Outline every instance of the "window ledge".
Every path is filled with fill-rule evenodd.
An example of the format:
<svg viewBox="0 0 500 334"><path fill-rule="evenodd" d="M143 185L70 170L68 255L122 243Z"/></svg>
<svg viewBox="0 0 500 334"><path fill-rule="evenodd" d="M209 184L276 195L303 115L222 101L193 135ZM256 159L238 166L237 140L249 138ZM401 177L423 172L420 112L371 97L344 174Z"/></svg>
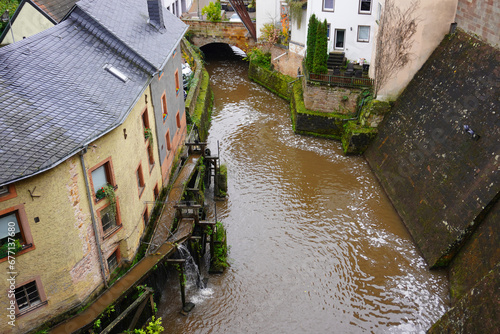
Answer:
<svg viewBox="0 0 500 334"><path fill-rule="evenodd" d="M106 199L106 197L100 198L102 199L97 199L95 192L94 195L94 200L95 204L101 203L102 201ZM118 189L118 185L114 185L113 188L116 191Z"/></svg>
<svg viewBox="0 0 500 334"><path fill-rule="evenodd" d="M25 244L20 251L13 255L10 255L11 259L14 258L15 258L23 254L35 249L34 245L31 243L29 244ZM8 260L9 259L9 255L4 256L6 257L0 258L0 263L1 263Z"/></svg>
<svg viewBox="0 0 500 334"><path fill-rule="evenodd" d="M118 232L122 227L122 225L118 225L112 228L104 234L103 239L107 239L109 238Z"/></svg>
<svg viewBox="0 0 500 334"><path fill-rule="evenodd" d="M48 304L48 301L44 301L37 304L19 311L20 312L16 314L16 317L20 317L36 309L46 305Z"/></svg>

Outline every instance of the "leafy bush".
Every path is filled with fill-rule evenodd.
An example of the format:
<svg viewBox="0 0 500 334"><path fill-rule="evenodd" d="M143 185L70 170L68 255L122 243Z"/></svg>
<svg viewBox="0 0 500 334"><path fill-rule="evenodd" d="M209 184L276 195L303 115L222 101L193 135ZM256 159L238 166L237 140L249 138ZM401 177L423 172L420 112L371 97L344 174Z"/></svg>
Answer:
<svg viewBox="0 0 500 334"><path fill-rule="evenodd" d="M221 21L221 5L220 1L216 1L216 3L211 2L206 6L202 8L202 15L206 14L207 20L214 22Z"/></svg>
<svg viewBox="0 0 500 334"><path fill-rule="evenodd" d="M271 69L271 54L268 52L264 53L261 49L257 48L254 48L247 52L247 56L245 60L251 61L254 63L267 69Z"/></svg>
<svg viewBox="0 0 500 334"><path fill-rule="evenodd" d="M15 254L15 253L19 252L23 248L19 240L17 239L14 240L14 245L10 244L7 242L0 247L0 258L3 258L8 256L8 252L9 250ZM14 246L13 248L8 246Z"/></svg>
<svg viewBox="0 0 500 334"><path fill-rule="evenodd" d="M265 23L261 29L260 30L262 34L262 39L266 42L270 44L277 44L282 36L282 32L280 28L278 27L273 23Z"/></svg>

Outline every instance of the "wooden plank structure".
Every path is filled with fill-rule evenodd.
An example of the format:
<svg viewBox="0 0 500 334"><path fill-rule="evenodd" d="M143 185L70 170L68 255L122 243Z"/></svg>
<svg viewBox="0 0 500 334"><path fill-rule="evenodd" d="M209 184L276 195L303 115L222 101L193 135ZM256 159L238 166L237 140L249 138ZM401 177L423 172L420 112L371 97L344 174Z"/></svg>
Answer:
<svg viewBox="0 0 500 334"><path fill-rule="evenodd" d="M250 17L248 13L247 9L243 0L229 0L232 6L238 14L243 23L254 40L257 41L257 37L256 30L255 26Z"/></svg>
<svg viewBox="0 0 500 334"><path fill-rule="evenodd" d="M121 314L116 317L114 321L109 324L104 330L99 333L102 334L107 334L111 332L114 328L117 325L130 313L137 308L136 312L131 322L128 327L128 330L133 330L136 325L138 320L149 300L152 312L153 310L153 314L154 312L153 290L147 287L146 286L144 293L140 296L129 306Z"/></svg>

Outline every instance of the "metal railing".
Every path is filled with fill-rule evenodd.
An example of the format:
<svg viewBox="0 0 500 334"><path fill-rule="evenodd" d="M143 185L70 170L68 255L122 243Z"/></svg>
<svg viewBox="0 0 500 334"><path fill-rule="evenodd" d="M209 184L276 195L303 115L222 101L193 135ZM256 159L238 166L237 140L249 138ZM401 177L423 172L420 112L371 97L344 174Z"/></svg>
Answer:
<svg viewBox="0 0 500 334"><path fill-rule="evenodd" d="M374 79L368 78L362 78L353 76L351 77L334 75L324 74L320 74L308 73L308 80L317 82L324 83L334 86L349 87L372 87L374 83Z"/></svg>

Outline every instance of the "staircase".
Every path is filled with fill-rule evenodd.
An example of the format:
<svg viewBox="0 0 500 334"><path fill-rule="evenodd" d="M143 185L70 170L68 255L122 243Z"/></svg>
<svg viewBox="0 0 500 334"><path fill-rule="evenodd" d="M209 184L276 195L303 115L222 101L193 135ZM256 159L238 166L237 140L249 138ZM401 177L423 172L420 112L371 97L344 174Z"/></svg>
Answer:
<svg viewBox="0 0 500 334"><path fill-rule="evenodd" d="M330 52L329 55L327 62L327 65L328 69L332 69L335 67L340 67L344 65L345 52Z"/></svg>

